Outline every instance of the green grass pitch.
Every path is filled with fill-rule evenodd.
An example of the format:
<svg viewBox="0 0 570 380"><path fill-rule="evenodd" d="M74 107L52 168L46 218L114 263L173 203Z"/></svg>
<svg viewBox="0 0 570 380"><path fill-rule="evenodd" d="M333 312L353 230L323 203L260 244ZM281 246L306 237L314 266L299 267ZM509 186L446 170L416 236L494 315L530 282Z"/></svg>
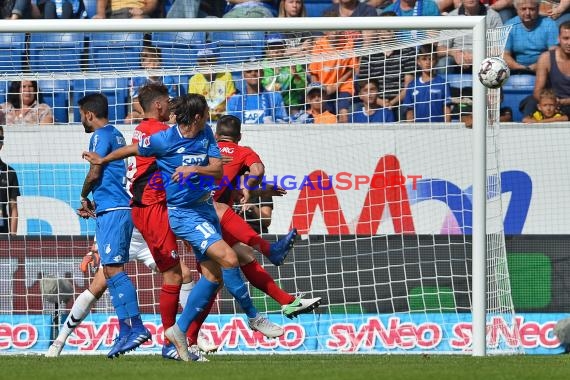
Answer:
<svg viewBox="0 0 570 380"><path fill-rule="evenodd" d="M506 356L475 358L466 356L396 355L214 355L209 355L210 363L187 363L165 360L158 356L128 355L112 360L107 359L103 356L63 356L59 358L45 358L41 356L16 356L0 355L0 379L65 380L115 379L126 380L175 380L179 379L216 380L224 379L239 380L267 379L272 380L306 380L330 379L364 380L387 379L441 380L450 379L458 380L475 379L493 380L508 379L518 380L525 379L568 379L570 375L570 357L566 355L548 356Z"/></svg>

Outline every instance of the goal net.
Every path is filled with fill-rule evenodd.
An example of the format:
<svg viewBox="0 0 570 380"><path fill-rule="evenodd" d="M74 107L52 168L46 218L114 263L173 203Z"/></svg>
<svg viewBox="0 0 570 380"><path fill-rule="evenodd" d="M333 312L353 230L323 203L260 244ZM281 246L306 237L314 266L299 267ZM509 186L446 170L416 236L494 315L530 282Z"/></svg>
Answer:
<svg viewBox="0 0 570 380"><path fill-rule="evenodd" d="M313 312L288 321L281 313L281 305L257 289L249 287L257 308L285 328L285 336L271 341L248 329L244 314L223 289L202 329L227 353L505 353L521 352L511 296L504 240L499 145L499 90L485 90L475 79L468 55L472 50L474 67L486 56L500 56L508 33L507 28L475 34L484 18L451 17L403 19L384 17L348 20L343 18L275 19L267 30L260 30L254 20L169 20L95 20L42 22L2 25L0 56L1 94L7 121L1 158L15 170L19 184L17 234L0 237L0 325L8 343L0 346L0 353L46 352L76 298L88 285L93 273L81 273L79 264L92 243L96 223L74 215L88 166L80 157L90 141L81 125L76 101L89 92L102 92L109 98L110 118L129 142L134 128L142 116L136 99L139 86L149 81L163 81L173 97L193 91L207 96L213 127L220 114L231 113L242 119L242 143L257 151L267 167L264 181L287 189L284 197L274 197L271 220L253 219L251 209L242 216L266 231L262 235L272 242L295 226L301 237L283 265L276 268L260 254L257 258L285 291L323 298L323 305ZM119 327L106 293L68 340L63 353L100 353L110 349ZM141 263L129 263L126 270L136 284L143 320L154 336L139 352L158 353L163 341L158 302L161 278ZM23 99L29 81L50 109L10 105L14 98ZM194 269L194 257L181 246L182 259ZM463 51L464 64L449 58ZM16 191L11 183L6 199ZM12 210L8 199L3 214Z"/></svg>

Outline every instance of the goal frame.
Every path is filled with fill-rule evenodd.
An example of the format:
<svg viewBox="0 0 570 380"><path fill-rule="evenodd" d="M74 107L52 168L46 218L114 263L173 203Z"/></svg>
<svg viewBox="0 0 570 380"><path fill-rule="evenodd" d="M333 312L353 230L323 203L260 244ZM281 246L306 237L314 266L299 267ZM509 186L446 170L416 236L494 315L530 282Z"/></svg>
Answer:
<svg viewBox="0 0 570 380"><path fill-rule="evenodd" d="M310 18L309 24L306 18L278 18L270 20L241 18L237 19L226 18L214 20L210 18L198 19L150 19L133 20L115 19L93 20L36 20L0 21L0 33L24 33L39 32L43 33L82 32L138 32L161 31L177 32L218 31L280 31L285 30L296 31L319 30L374 30L378 29L403 30L439 29L437 30L473 29L473 68L478 68L486 55L486 25L484 16L444 17L422 16L424 17L361 17L335 18L332 24L330 18ZM487 100L485 87L474 79L473 84L473 160L472 164L473 182L472 194L473 210L472 243L472 331L473 337L472 356L486 356L486 302L487 296L486 277L486 173L487 167L486 160ZM473 79L478 77L474 71Z"/></svg>

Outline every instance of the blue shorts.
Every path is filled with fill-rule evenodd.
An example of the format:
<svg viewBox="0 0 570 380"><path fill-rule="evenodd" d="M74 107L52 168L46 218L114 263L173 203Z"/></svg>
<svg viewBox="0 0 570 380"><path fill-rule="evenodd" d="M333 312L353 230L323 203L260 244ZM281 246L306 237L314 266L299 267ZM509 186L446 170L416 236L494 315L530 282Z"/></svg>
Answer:
<svg viewBox="0 0 570 380"><path fill-rule="evenodd" d="M123 264L129 261L129 250L133 227L130 209L108 211L97 215L96 222L96 234L98 247L102 265Z"/></svg>
<svg viewBox="0 0 570 380"><path fill-rule="evenodd" d="M191 244L195 255L198 262L209 260L206 254L207 249L215 242L222 240L220 223L211 199L190 208L169 208L168 211L170 226L175 235Z"/></svg>

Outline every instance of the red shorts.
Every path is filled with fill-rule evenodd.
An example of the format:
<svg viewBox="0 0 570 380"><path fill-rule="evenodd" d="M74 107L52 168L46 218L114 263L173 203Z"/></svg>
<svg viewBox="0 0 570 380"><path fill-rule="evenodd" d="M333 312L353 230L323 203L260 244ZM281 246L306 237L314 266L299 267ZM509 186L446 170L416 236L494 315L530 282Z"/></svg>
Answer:
<svg viewBox="0 0 570 380"><path fill-rule="evenodd" d="M131 212L134 225L140 232L147 244L160 272L163 272L179 264L180 260L178 253L177 241L176 237L170 228L167 209L165 203L156 203L151 205L140 207L136 206L132 207Z"/></svg>

